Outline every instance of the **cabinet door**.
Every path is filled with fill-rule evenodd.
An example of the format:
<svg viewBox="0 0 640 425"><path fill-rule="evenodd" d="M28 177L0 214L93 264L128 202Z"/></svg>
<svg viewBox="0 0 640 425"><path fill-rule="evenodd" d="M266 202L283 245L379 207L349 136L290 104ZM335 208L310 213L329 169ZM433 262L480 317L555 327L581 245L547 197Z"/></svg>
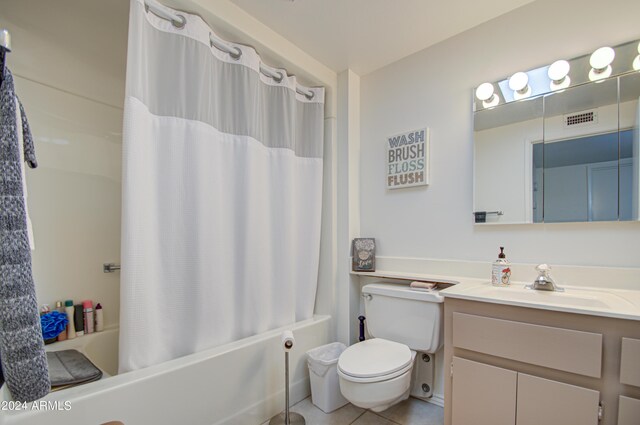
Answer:
<svg viewBox="0 0 640 425"><path fill-rule="evenodd" d="M452 408L452 425L515 425L517 377L516 372L460 358L454 356L453 363Z"/></svg>
<svg viewBox="0 0 640 425"><path fill-rule="evenodd" d="M519 373L517 388L518 395L517 404L517 425L598 425L599 392L593 390Z"/></svg>
<svg viewBox="0 0 640 425"><path fill-rule="evenodd" d="M624 384L640 387L640 339L622 338L620 377L620 382Z"/></svg>
<svg viewBox="0 0 640 425"><path fill-rule="evenodd" d="M621 395L619 398L618 425L637 425L640 421L640 400L627 397Z"/></svg>

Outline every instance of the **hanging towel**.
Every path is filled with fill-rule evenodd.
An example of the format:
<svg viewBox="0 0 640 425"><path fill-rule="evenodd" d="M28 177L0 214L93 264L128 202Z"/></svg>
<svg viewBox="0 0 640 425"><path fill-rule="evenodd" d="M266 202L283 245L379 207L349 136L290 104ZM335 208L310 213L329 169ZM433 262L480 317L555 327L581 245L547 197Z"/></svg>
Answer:
<svg viewBox="0 0 640 425"><path fill-rule="evenodd" d="M25 144L29 144L33 146L30 135L30 132L27 131L27 137L25 142L24 132L24 123L27 119L22 106L17 97L15 98L16 106L16 122L21 124L17 126L19 153L19 158L24 158L24 160L19 161L20 163L23 194L25 209L27 230L30 248L33 252L35 248L35 241L33 233L33 229L29 211L27 198L28 198L25 164L28 161L25 148ZM35 161L29 163L31 168L35 168Z"/></svg>
<svg viewBox="0 0 640 425"><path fill-rule="evenodd" d="M18 128L13 77L6 67L0 93L0 292L0 358L5 381L14 399L18 401L33 401L46 395L50 390L50 383L31 267L31 254L28 236L22 178ZM33 142L23 108L19 107L21 111L24 149L25 158L30 168L36 166Z"/></svg>

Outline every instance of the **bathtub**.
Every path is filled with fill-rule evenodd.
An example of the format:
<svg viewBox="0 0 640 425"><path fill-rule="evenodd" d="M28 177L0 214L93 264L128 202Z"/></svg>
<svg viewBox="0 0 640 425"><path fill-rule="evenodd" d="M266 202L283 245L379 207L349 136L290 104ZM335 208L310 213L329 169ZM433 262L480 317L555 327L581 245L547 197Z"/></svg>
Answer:
<svg viewBox="0 0 640 425"><path fill-rule="evenodd" d="M99 381L51 393L34 405L27 402L27 410L7 410L10 397L5 385L1 390L0 399L4 404L0 416L0 425L99 425L113 421L128 425L215 425L219 424L260 425L284 408L284 356L280 344L280 334L285 329L292 329L296 340L296 346L290 355L290 395L292 404L307 397L310 393L305 351L329 342L331 316L315 316L308 320L150 367L144 369L117 375L118 333L117 328L46 346L51 351L75 348L87 355L105 374Z"/></svg>

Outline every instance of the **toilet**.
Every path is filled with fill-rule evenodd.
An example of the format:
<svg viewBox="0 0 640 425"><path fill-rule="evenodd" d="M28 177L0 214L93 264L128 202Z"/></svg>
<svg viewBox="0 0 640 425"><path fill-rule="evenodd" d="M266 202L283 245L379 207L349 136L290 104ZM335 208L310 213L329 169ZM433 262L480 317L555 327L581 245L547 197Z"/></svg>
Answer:
<svg viewBox="0 0 640 425"><path fill-rule="evenodd" d="M433 385L433 354L441 348L443 331L443 298L437 290L429 291L413 289L407 285L374 283L366 285L362 288L362 293L368 330L372 338L350 346L340 356L338 362L338 372L340 389L344 397L356 406L380 412L405 399L411 395L425 400L431 396Z"/></svg>

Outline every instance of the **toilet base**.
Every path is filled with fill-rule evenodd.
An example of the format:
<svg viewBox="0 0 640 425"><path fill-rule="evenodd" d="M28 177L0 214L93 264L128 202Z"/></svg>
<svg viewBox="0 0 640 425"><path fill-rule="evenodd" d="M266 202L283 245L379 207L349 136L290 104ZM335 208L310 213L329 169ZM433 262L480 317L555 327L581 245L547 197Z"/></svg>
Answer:
<svg viewBox="0 0 640 425"><path fill-rule="evenodd" d="M398 398L391 402L385 404L372 407L368 408L370 410L377 413L386 410L396 404L405 400L409 398L410 392L408 389L402 396ZM359 406L357 407L361 407L363 406Z"/></svg>
<svg viewBox="0 0 640 425"><path fill-rule="evenodd" d="M427 400L431 398L433 394L435 363L435 354L418 352L416 356L413 372L410 396L423 400Z"/></svg>
<svg viewBox="0 0 640 425"><path fill-rule="evenodd" d="M375 412L379 412L387 409L393 405L408 398L411 390L411 385L412 368L404 373L394 378L383 381L367 383L360 383L351 381L345 378L339 372L340 389L344 397L354 405L366 409L370 409Z"/></svg>

